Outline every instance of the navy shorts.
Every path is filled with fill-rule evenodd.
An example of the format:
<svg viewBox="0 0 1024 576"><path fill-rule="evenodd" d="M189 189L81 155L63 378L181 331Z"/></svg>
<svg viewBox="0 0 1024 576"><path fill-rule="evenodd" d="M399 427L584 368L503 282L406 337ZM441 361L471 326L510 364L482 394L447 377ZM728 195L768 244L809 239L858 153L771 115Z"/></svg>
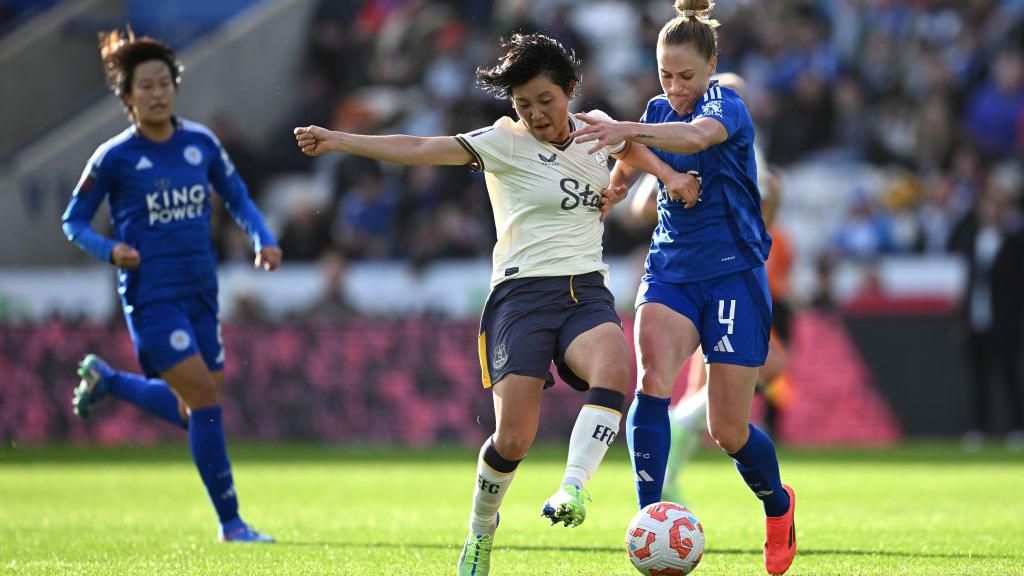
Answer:
<svg viewBox="0 0 1024 576"><path fill-rule="evenodd" d="M126 307L125 315L139 363L147 376L153 378L196 353L200 353L210 371L215 372L223 370L224 354L216 294L202 294L178 300L153 302L133 307Z"/></svg>
<svg viewBox="0 0 1024 576"><path fill-rule="evenodd" d="M478 347L484 388L488 388L509 373L543 379L547 388L555 383L549 368L554 362L562 379L578 390L588 390L589 384L574 374L564 363L564 353L576 337L602 324L611 322L621 326L621 321L615 310L613 296L604 284L604 277L599 271L585 274L570 276L522 278L504 281L491 291L481 317Z"/></svg>
<svg viewBox="0 0 1024 576"><path fill-rule="evenodd" d="M772 310L767 277L763 266L701 281L680 284L660 281L646 274L640 284L636 304L637 308L647 302L660 303L690 319L698 330L706 362L711 362L756 367L763 365L767 356L772 322Z"/></svg>

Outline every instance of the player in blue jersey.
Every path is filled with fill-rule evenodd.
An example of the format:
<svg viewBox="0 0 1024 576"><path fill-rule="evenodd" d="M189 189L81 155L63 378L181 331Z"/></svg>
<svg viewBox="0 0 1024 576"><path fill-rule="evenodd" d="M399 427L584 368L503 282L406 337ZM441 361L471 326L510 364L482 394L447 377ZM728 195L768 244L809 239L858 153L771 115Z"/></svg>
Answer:
<svg viewBox="0 0 1024 576"><path fill-rule="evenodd" d="M651 99L639 124L577 116L589 125L575 132L577 141L612 147L624 141L647 145L665 162L679 172L689 172L701 181L700 193L676 196L661 190L658 201L658 218L637 300L638 391L627 418L627 439L633 459L640 507L660 500L670 444L669 404L673 385L685 360L701 345L708 365L708 424L710 433L722 449L733 458L743 479L762 502L766 516L765 567L770 574L784 574L795 557L794 492L781 481L774 445L766 434L748 421L758 370L767 357L771 324L771 305L764 263L772 243L761 216L754 151L754 124L738 93L711 80L717 65L717 21L710 19L712 3L707 0L677 0L677 16L662 28L656 49L663 94ZM612 174L611 185L625 181L631 170L620 163Z"/></svg>
<svg viewBox="0 0 1024 576"><path fill-rule="evenodd" d="M628 346L604 278L601 190L609 185L608 155L663 178L671 191L677 184L697 191L691 177L676 173L642 146L624 144L591 150L570 138L574 123L567 110L579 82L579 62L559 42L545 36L516 34L502 45L507 52L494 67L476 71L480 86L501 98L511 100L518 120L505 116L493 124L455 137L369 136L330 131L316 126L295 128L298 145L307 156L343 152L406 165L425 164L465 166L484 172L497 230L490 294L482 315L478 345L483 383L492 391L497 430L480 449L468 535L458 562L459 576L487 576L500 505L538 430L542 391L554 382L549 371L553 361L568 384L588 392L571 434L566 468L559 488L542 507L542 516L567 526L577 526L585 519L585 488L617 435L629 377ZM608 117L598 110L590 116Z"/></svg>
<svg viewBox="0 0 1024 576"><path fill-rule="evenodd" d="M181 68L172 49L149 37L135 38L130 29L124 34L117 31L101 35L100 51L108 83L124 105L133 125L100 146L90 159L62 218L67 238L99 260L118 267L118 291L143 375L115 370L92 353L84 358L78 371L82 379L73 396L74 412L86 419L100 400L112 395L187 431L192 456L220 521L219 539L228 542L273 542L271 538L252 529L240 517L222 423L221 398L223 386L224 351L218 317L216 256L211 246L210 195L214 189L223 198L230 213L253 239L257 266L272 272L280 265L281 253L224 149L207 127L172 115ZM109 202L114 238L102 237L91 228L91 220L105 198Z"/></svg>

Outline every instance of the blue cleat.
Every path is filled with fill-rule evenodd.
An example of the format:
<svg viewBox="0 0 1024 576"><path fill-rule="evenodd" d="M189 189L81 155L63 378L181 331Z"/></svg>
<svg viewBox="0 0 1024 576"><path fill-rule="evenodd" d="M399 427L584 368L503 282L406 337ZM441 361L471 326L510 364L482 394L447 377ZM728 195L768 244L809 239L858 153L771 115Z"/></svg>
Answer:
<svg viewBox="0 0 1024 576"><path fill-rule="evenodd" d="M100 358L93 354L89 354L80 362L77 374L82 379L73 392L72 404L75 415L84 420L88 418L96 404L107 396L108 390L106 380L114 375L114 370Z"/></svg>
<svg viewBox="0 0 1024 576"><path fill-rule="evenodd" d="M273 543L276 541L271 537L261 533L251 527L239 519L231 522L226 525L222 525L219 532L219 541L229 543Z"/></svg>

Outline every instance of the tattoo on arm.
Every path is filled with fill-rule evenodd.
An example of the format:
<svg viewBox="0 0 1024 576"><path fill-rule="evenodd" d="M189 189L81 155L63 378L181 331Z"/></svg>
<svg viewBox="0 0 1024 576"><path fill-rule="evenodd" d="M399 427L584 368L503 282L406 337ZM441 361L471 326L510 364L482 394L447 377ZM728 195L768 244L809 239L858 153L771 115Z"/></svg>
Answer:
<svg viewBox="0 0 1024 576"><path fill-rule="evenodd" d="M635 136L635 139L640 140L650 140L655 138L655 136L651 134L641 133L640 133Z"/></svg>

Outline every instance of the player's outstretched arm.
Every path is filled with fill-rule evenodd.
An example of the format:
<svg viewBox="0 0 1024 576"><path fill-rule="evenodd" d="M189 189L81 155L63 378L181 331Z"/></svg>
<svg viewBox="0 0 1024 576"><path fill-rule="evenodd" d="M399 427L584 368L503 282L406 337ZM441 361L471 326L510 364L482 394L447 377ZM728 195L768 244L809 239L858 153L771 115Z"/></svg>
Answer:
<svg viewBox="0 0 1024 576"><path fill-rule="evenodd" d="M575 114L576 118L586 123L585 127L576 130L573 134L578 143L595 142L593 149L595 151L603 146L612 145L625 141L643 144L666 151L685 154L697 153L709 147L723 142L728 139L728 133L722 123L710 118L699 118L693 122L671 122L659 124L651 124L598 119L584 114Z"/></svg>
<svg viewBox="0 0 1024 576"><path fill-rule="evenodd" d="M309 156L317 156L330 152L344 152L377 160L406 165L465 165L470 163L473 159L454 137L420 137L404 135L372 136L333 131L317 126L310 126L294 128L295 139L303 153Z"/></svg>

